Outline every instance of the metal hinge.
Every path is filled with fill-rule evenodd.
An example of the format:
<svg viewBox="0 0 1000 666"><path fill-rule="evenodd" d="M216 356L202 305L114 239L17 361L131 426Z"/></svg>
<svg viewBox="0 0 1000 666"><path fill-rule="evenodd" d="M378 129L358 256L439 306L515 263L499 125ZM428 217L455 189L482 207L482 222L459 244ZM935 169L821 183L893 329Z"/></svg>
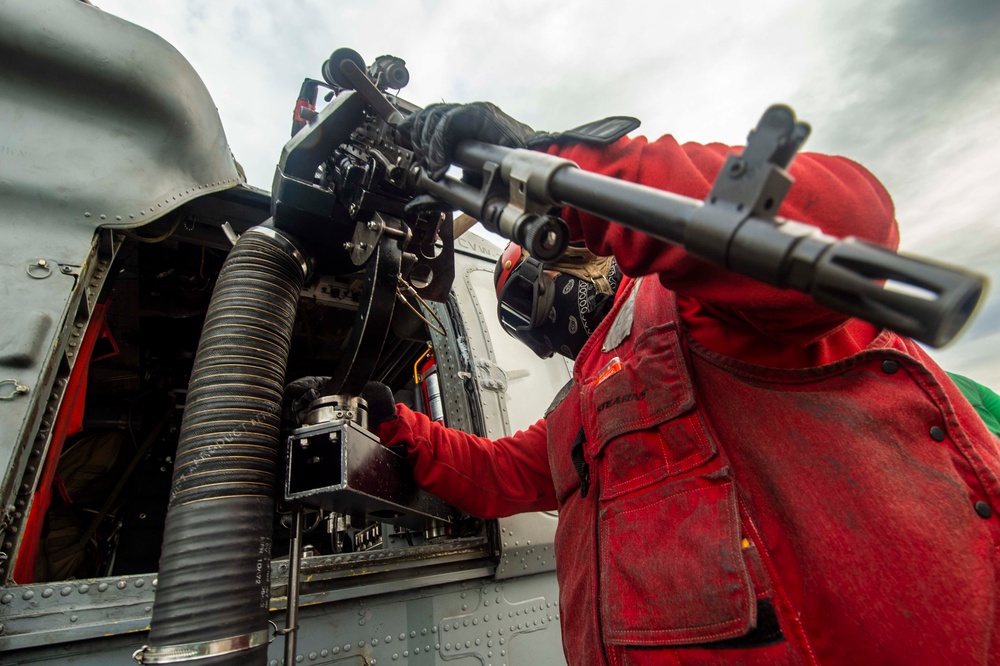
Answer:
<svg viewBox="0 0 1000 666"><path fill-rule="evenodd" d="M506 392L508 385L508 377L505 371L498 365L487 359L478 359L475 364L476 368L476 374L479 385L484 389L502 393Z"/></svg>

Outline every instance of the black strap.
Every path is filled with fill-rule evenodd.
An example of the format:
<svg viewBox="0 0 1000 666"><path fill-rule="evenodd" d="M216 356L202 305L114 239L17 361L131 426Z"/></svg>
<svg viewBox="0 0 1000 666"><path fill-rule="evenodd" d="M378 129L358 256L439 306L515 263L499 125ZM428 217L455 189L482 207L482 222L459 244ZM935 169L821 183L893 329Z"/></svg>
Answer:
<svg viewBox="0 0 1000 666"><path fill-rule="evenodd" d="M640 122L637 118L626 116L612 116L606 118L590 122L561 133L558 139L560 143L565 142L581 142L599 145L610 145L640 126Z"/></svg>
<svg viewBox="0 0 1000 666"><path fill-rule="evenodd" d="M590 122L572 129L561 132L536 132L529 136L525 143L527 148L538 150L556 144L563 146L578 143L584 143L594 145L610 145L640 126L640 121L634 117L622 116L612 116L603 119Z"/></svg>
<svg viewBox="0 0 1000 666"><path fill-rule="evenodd" d="M571 450L571 460L580 480L581 488L581 498L586 498L589 491L590 479L590 473L589 466L584 458L583 445L586 440L585 432L583 426L581 426L573 443Z"/></svg>

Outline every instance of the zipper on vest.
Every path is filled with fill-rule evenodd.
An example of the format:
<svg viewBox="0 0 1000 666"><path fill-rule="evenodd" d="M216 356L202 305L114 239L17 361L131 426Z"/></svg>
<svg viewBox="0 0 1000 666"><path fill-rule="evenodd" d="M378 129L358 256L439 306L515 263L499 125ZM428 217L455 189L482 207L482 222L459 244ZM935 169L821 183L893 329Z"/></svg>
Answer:
<svg viewBox="0 0 1000 666"><path fill-rule="evenodd" d="M595 554L596 595L595 604L598 638L605 665L610 666L611 662L609 658L603 632L603 626L601 592L600 523L600 499L599 476L595 475L593 493L595 507L594 532Z"/></svg>

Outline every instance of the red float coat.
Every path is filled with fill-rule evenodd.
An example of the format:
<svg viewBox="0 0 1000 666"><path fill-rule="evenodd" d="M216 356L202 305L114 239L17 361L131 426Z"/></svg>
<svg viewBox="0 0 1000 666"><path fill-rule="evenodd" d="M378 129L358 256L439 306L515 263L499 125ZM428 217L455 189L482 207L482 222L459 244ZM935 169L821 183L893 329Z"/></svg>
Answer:
<svg viewBox="0 0 1000 666"><path fill-rule="evenodd" d="M626 274L651 276L622 285L613 309L577 357L572 388L542 421L510 437L492 441L441 427L399 405L397 420L381 427L384 444L406 443L420 485L475 516L491 517L560 508L555 546L565 655L571 664L983 664L1000 654L1000 606L997 602L1000 522L993 510L1000 498L1000 455L996 441L946 375L912 341L823 309L799 294L759 285L628 230L572 211L563 211L572 228L599 255L613 251ZM896 231L890 198L869 172L846 159L804 154L791 170L796 181L780 213L842 236L852 234L895 247ZM729 148L678 143L666 136L655 143L624 140L602 151L580 146L561 151L587 169L698 197L704 197Z"/></svg>

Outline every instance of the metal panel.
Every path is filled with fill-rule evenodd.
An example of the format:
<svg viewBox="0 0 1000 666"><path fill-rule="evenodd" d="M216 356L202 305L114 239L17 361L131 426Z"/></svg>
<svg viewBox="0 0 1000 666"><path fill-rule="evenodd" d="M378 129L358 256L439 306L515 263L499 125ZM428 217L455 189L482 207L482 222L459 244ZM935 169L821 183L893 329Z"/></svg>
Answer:
<svg viewBox="0 0 1000 666"><path fill-rule="evenodd" d="M0 516L0 580L6 579L10 559L16 551L38 477L42 471L56 415L59 411L82 334L87 328L98 296L108 276L108 268L118 245L110 230L98 231L77 227L55 230L44 224L9 224L0 210L0 231L4 234L6 255L0 262L0 280L6 280L7 289L0 291L0 311L5 312L5 327L14 349L0 363L0 379L10 378L27 387L27 392L0 402L0 469L2 473ZM34 335L31 344L26 346L16 342ZM39 321L51 321L53 325L39 326Z"/></svg>
<svg viewBox="0 0 1000 666"><path fill-rule="evenodd" d="M304 629L296 660L312 664L402 664L422 666L452 663L497 666L537 664L556 665L563 663L558 632L559 613L554 577L548 576L507 584L483 583L480 588L471 583L435 590L433 595L368 600L343 611L313 615L305 608L299 622ZM280 665L280 653L271 646L269 666ZM354 638L350 641L336 639L337 630Z"/></svg>
<svg viewBox="0 0 1000 666"><path fill-rule="evenodd" d="M501 559L495 575L498 581L536 573L555 570L554 538L558 516L557 512L535 512L537 513L519 514L499 520Z"/></svg>
<svg viewBox="0 0 1000 666"><path fill-rule="evenodd" d="M501 255L501 250L489 240L485 239L471 231L468 231L455 239L455 248L457 252L486 260L491 264L498 260Z"/></svg>
<svg viewBox="0 0 1000 666"><path fill-rule="evenodd" d="M482 262L456 255L456 272L461 278L453 286L462 315L469 330L468 343L475 362L475 377L488 437L498 438L527 427L542 417L546 405L571 376L573 365L561 356L542 360L526 350L523 345L503 332L495 316L496 300L494 293L492 267L484 268ZM496 577L500 580L554 570L554 538L558 514L552 512L524 514L498 519L500 556ZM475 255L486 249L487 243L475 237L470 255Z"/></svg>
<svg viewBox="0 0 1000 666"><path fill-rule="evenodd" d="M558 594L554 575L546 574L503 583L480 580L428 589L407 595L396 594L360 600L354 604L304 608L299 617L302 629L295 662L313 664L405 664L409 666L425 666L452 663L486 666L530 665L541 664L557 666L564 663L559 635ZM269 666L280 666L282 653L280 643L271 646Z"/></svg>
<svg viewBox="0 0 1000 666"><path fill-rule="evenodd" d="M215 107L200 78L178 52L158 36L76 0L39 0L0 3L0 233L4 240L4 255L0 260L0 310L5 314L5 333L0 350L0 379L13 379L30 390L0 404L0 532L0 580L6 576L8 561L17 547L20 527L48 445L48 431L60 406L66 379L75 361L75 344L87 325L117 243L108 227L138 227L205 193L234 186L241 182Z"/></svg>
<svg viewBox="0 0 1000 666"><path fill-rule="evenodd" d="M454 292L448 303L427 302L427 306L445 326L445 336L431 328L430 335L438 371L438 379L444 401L443 405L446 423L449 427L469 433L476 433L477 429L469 398L466 382L471 376L470 370L472 363L467 343L467 334L463 322L452 318L450 311L457 307Z"/></svg>
<svg viewBox="0 0 1000 666"><path fill-rule="evenodd" d="M409 666L427 666L451 663L497 666L546 664L555 666L564 663L559 636L560 611L554 574L543 574L500 583L485 578L486 569L470 569L478 577L463 581L442 579L422 589L373 591L371 596L304 606L300 612L297 663L332 665L405 664ZM144 644L145 634L139 633L98 639L69 645L45 645L44 639L3 652L3 664L64 664L68 666L100 666L111 663L129 663L129 655ZM269 666L282 664L284 644L279 638L269 647ZM283 624L279 613L274 618L277 625ZM54 590L53 596L60 598L60 591Z"/></svg>
<svg viewBox="0 0 1000 666"><path fill-rule="evenodd" d="M67 644L114 634L142 632L148 630L157 584L157 575L152 573L106 578L44 583L0 588L0 653L45 644ZM490 575L494 569L493 559L486 557L485 537L471 537L402 550L389 550L305 558L302 567L303 586L300 601L303 606L356 599L368 596L416 589ZM284 609L289 564L286 557L271 562L272 610Z"/></svg>
<svg viewBox="0 0 1000 666"><path fill-rule="evenodd" d="M134 227L155 219L197 196L236 185L241 180L214 103L194 69L171 45L153 33L76 0L35 0L0 3L0 62L5 63L0 77L0 184L0 209L6 219L55 221L61 226L81 226L92 231L96 226Z"/></svg>
<svg viewBox="0 0 1000 666"><path fill-rule="evenodd" d="M101 636L110 633L126 633L148 629L157 580L155 573L114 578L67 581L0 588L0 622L4 626L0 636L0 652L37 645L62 643Z"/></svg>
<svg viewBox="0 0 1000 666"><path fill-rule="evenodd" d="M524 345L503 331L496 316L496 302L492 267L484 268L480 262L467 268L461 273L468 300L461 300L463 319L476 322L471 327L479 333L469 337L477 363L477 373L481 378L480 388L488 391L483 396L484 410L491 409L507 422L504 429L489 433L491 437L501 437L526 428L538 420L553 397L572 376L572 362L558 355L548 359L540 359L526 349Z"/></svg>

